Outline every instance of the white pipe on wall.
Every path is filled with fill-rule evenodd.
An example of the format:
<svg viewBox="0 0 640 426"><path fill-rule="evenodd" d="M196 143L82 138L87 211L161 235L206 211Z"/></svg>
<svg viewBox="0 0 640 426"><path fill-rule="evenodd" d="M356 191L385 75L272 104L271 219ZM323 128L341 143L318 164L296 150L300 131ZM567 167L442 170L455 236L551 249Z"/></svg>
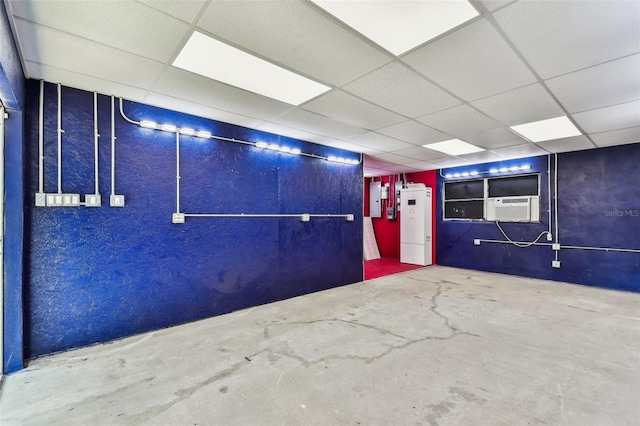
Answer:
<svg viewBox="0 0 640 426"><path fill-rule="evenodd" d="M115 132L115 112L114 97L112 94L111 99L111 195L116 195L115 186L115 143L116 139Z"/></svg>
<svg viewBox="0 0 640 426"><path fill-rule="evenodd" d="M613 248L605 247L576 246L567 246L561 245L561 250L568 249L591 250L598 251L615 252L619 252L640 253L640 249ZM498 240L484 239L477 239L481 243L488 243L509 244L513 244L509 241ZM533 246L544 246L551 247L553 243L534 243Z"/></svg>
<svg viewBox="0 0 640 426"><path fill-rule="evenodd" d="M180 213L180 134L176 132L176 213Z"/></svg>
<svg viewBox="0 0 640 426"><path fill-rule="evenodd" d="M99 194L99 182L98 143L99 136L98 129L98 96L97 92L94 92L94 182L95 186L94 190L94 194Z"/></svg>
<svg viewBox="0 0 640 426"><path fill-rule="evenodd" d="M60 82L57 85L57 92L58 98L57 105L58 109L57 114L57 175L57 190L58 194L62 194L62 134L63 132L61 124L62 124L62 119L61 104L62 106L61 94L62 88Z"/></svg>
<svg viewBox="0 0 640 426"><path fill-rule="evenodd" d="M44 126L44 82L42 79L40 82L39 107L39 131L38 146L39 152L38 156L39 172L39 176L38 193L44 193Z"/></svg>

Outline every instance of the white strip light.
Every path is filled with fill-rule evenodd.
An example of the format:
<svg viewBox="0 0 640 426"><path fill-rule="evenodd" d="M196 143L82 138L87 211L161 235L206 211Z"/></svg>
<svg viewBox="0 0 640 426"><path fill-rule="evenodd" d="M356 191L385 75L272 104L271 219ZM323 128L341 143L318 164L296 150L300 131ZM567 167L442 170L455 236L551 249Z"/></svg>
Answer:
<svg viewBox="0 0 640 426"><path fill-rule="evenodd" d="M285 69L207 36L198 32L194 32L172 64L174 66L230 85L296 106L327 91L331 88Z"/></svg>
<svg viewBox="0 0 640 426"><path fill-rule="evenodd" d="M285 146L281 146L277 144L271 144L264 142L258 142L253 145L258 148L276 151L289 154L298 155L302 154L301 150L297 148L292 148Z"/></svg>
<svg viewBox="0 0 640 426"><path fill-rule="evenodd" d="M569 119L565 116L561 116L555 118L513 126L512 125L511 129L533 142L539 142L576 136L581 135L581 133Z"/></svg>
<svg viewBox="0 0 640 426"><path fill-rule="evenodd" d="M527 164L519 166L504 167L498 168L492 168L487 171L479 171L475 170L467 172L446 173L443 177L448 179L453 178L474 177L483 174L497 174L501 173L514 172L527 171L531 169L531 166Z"/></svg>
<svg viewBox="0 0 640 426"><path fill-rule="evenodd" d="M120 103L122 117L129 122L140 126L140 127L171 132L188 136L193 136L206 139L213 139L242 144L254 146L254 147L286 154L298 155L345 164L353 165L357 165L361 164L362 154L359 159L349 159L333 156L326 157L309 153L304 153L298 148L293 148L283 145L279 145L275 143L269 143L261 141L257 142L253 142L212 135L211 132L203 130L196 131L195 129L186 127L180 128L172 124L159 124L150 120L135 121L127 117L122 109L122 103Z"/></svg>

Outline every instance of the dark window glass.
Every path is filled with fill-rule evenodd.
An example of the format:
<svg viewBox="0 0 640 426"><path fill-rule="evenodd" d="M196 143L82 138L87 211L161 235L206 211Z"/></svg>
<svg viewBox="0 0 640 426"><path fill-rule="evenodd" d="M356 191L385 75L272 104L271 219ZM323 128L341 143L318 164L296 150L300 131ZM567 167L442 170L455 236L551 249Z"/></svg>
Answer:
<svg viewBox="0 0 640 426"><path fill-rule="evenodd" d="M445 195L445 200L467 199L480 198L484 198L484 181L482 179L478 180L458 182L446 182L444 187Z"/></svg>
<svg viewBox="0 0 640 426"><path fill-rule="evenodd" d="M484 200L472 200L470 201L449 201L445 202L445 219L484 219Z"/></svg>
<svg viewBox="0 0 640 426"><path fill-rule="evenodd" d="M503 178L494 178L488 180L488 193L489 197L527 196L528 195L535 196L539 195L538 180L539 182L538 175L527 175L523 176L519 176Z"/></svg>

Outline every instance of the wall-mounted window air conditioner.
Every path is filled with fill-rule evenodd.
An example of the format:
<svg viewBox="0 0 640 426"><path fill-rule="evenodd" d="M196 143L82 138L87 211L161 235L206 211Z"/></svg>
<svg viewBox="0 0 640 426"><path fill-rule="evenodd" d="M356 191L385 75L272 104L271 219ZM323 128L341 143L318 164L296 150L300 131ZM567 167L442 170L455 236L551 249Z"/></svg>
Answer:
<svg viewBox="0 0 640 426"><path fill-rule="evenodd" d="M486 219L489 221L514 222L539 222L539 196L518 196L516 197L500 197L487 199L487 215Z"/></svg>

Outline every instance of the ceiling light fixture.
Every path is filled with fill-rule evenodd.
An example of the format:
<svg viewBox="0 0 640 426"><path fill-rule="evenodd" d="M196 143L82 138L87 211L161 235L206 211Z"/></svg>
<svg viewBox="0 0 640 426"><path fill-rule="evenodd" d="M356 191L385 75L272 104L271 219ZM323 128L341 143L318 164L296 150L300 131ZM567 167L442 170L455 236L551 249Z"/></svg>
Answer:
<svg viewBox="0 0 640 426"><path fill-rule="evenodd" d="M175 60L172 65L185 70L252 92L296 106L331 89L327 86L275 65L257 57L198 32L193 33Z"/></svg>
<svg viewBox="0 0 640 426"><path fill-rule="evenodd" d="M467 0L449 1L415 0L411 1L354 1L312 0L315 4L376 43L397 56L402 54L446 32L479 15L476 10Z"/></svg>
<svg viewBox="0 0 640 426"><path fill-rule="evenodd" d="M478 152L484 151L485 149L468 143L458 139L454 139L430 144L422 145L423 147L450 155L461 155Z"/></svg>
<svg viewBox="0 0 640 426"><path fill-rule="evenodd" d="M562 116L554 118L538 121L510 127L511 129L533 142L539 142L570 137L577 136L582 134L566 116Z"/></svg>

